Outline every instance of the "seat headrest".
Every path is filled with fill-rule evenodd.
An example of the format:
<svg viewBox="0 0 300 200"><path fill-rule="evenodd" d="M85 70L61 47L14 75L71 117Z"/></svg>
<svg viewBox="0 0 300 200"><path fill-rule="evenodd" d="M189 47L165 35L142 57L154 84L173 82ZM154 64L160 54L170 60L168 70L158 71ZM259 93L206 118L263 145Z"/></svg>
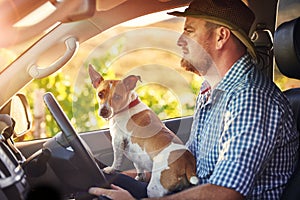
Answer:
<svg viewBox="0 0 300 200"><path fill-rule="evenodd" d="M287 22L282 23L275 32L274 37L274 50L275 60L278 67L281 73L290 78L300 79L300 17Z"/></svg>

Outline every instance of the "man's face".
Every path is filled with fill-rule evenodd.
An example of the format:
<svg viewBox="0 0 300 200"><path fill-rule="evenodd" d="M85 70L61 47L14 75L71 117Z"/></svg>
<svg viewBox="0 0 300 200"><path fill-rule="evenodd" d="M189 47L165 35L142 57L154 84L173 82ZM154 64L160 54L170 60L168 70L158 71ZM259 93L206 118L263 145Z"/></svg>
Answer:
<svg viewBox="0 0 300 200"><path fill-rule="evenodd" d="M185 70L193 72L201 76L206 75L207 71L212 65L212 60L210 56L214 42L212 38L213 38L213 32L209 31L205 25L207 23L203 19L188 17L187 16L184 27L184 32L178 40L177 45L181 47L183 53L183 57L181 61L181 65Z"/></svg>

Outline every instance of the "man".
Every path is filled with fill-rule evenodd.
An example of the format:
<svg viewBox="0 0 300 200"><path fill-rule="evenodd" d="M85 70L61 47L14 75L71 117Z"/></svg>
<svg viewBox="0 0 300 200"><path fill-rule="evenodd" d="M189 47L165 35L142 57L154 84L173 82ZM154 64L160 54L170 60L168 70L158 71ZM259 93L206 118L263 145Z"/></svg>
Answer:
<svg viewBox="0 0 300 200"><path fill-rule="evenodd" d="M190 138L187 145L194 155L197 162L197 174L200 181L199 185L181 192L161 198L162 199L214 199L218 200L261 199L279 199L287 182L294 170L297 159L298 135L289 104L286 99L270 79L264 76L256 67L253 61L257 58L255 50L248 36L252 24L254 20L254 14L241 0L194 0L184 12L172 12L173 15L186 17L184 31L177 44L182 48L183 54L182 67L204 77L206 81L202 85L197 101ZM111 190L106 190L99 188L91 188L90 193L97 195L106 195L113 199L133 199L127 191L113 185Z"/></svg>

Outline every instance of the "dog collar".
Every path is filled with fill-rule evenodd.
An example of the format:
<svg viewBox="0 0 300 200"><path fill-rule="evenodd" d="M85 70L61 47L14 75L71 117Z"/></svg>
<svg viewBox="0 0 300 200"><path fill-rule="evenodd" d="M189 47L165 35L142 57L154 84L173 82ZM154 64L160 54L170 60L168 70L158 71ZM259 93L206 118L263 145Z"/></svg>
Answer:
<svg viewBox="0 0 300 200"><path fill-rule="evenodd" d="M136 99L129 104L128 109L133 107L140 103L140 101L138 97Z"/></svg>
<svg viewBox="0 0 300 200"><path fill-rule="evenodd" d="M140 103L140 101L138 97L136 99L131 102L130 103L128 106L129 107L126 107L119 111L113 114L115 115L122 112L135 106Z"/></svg>

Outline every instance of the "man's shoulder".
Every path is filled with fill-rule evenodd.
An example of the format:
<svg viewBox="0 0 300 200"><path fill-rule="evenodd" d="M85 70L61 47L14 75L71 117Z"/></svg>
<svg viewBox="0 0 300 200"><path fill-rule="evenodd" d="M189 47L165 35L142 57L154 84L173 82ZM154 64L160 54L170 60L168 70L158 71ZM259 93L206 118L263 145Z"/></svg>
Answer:
<svg viewBox="0 0 300 200"><path fill-rule="evenodd" d="M246 101L255 101L257 105L259 103L263 104L270 103L275 106L280 106L288 104L288 102L284 94L270 78L265 76L263 73L256 69L251 69L241 77L239 81L231 85L230 89L225 91L226 95L229 100Z"/></svg>

